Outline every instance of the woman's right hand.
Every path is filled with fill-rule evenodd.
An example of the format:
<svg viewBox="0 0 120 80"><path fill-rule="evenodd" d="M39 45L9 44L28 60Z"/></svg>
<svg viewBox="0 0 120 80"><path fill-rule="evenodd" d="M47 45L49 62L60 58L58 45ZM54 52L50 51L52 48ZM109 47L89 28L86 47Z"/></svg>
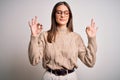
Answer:
<svg viewBox="0 0 120 80"><path fill-rule="evenodd" d="M38 24L37 17L36 15L35 18L34 18L30 21L28 22L31 32L32 35L35 36L39 35L41 33L42 29L42 26L39 22Z"/></svg>

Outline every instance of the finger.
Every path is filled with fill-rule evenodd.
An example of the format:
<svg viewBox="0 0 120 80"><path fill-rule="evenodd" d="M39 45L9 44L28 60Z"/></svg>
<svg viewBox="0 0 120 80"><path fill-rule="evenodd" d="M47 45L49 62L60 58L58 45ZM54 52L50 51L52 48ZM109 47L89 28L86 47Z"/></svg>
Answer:
<svg viewBox="0 0 120 80"><path fill-rule="evenodd" d="M38 64L39 60L39 58L36 58L35 63Z"/></svg>
<svg viewBox="0 0 120 80"><path fill-rule="evenodd" d="M29 27L31 27L31 24L29 20L28 23Z"/></svg>
<svg viewBox="0 0 120 80"><path fill-rule="evenodd" d="M93 17L91 20L91 28L93 25Z"/></svg>
<svg viewBox="0 0 120 80"><path fill-rule="evenodd" d="M37 26L38 29L42 29L42 24L38 23Z"/></svg>
<svg viewBox="0 0 120 80"><path fill-rule="evenodd" d="M93 26L91 27L95 28L95 22L93 22Z"/></svg>
<svg viewBox="0 0 120 80"><path fill-rule="evenodd" d="M90 27L88 26L87 25L86 30L87 36L89 31L90 31Z"/></svg>
<svg viewBox="0 0 120 80"><path fill-rule="evenodd" d="M39 59L40 61L40 57L39 55Z"/></svg>
<svg viewBox="0 0 120 80"><path fill-rule="evenodd" d="M86 28L86 31L90 31L90 27L88 25Z"/></svg>
<svg viewBox="0 0 120 80"><path fill-rule="evenodd" d="M30 21L28 21L29 26L32 33L32 25Z"/></svg>
<svg viewBox="0 0 120 80"><path fill-rule="evenodd" d="M37 24L37 16L35 16L35 20L34 23Z"/></svg>
<svg viewBox="0 0 120 80"><path fill-rule="evenodd" d="M32 17L32 26L34 23L34 19Z"/></svg>
<svg viewBox="0 0 120 80"><path fill-rule="evenodd" d="M33 65L35 65L35 59L33 59Z"/></svg>
<svg viewBox="0 0 120 80"><path fill-rule="evenodd" d="M38 62L37 57L35 60L36 65Z"/></svg>
<svg viewBox="0 0 120 80"><path fill-rule="evenodd" d="M42 29L43 28L41 28L37 30L37 34L41 33Z"/></svg>

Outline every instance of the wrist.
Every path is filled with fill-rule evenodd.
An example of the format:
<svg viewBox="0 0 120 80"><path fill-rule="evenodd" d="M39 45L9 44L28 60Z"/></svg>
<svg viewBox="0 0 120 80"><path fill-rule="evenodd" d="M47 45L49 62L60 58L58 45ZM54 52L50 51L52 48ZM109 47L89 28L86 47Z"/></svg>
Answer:
<svg viewBox="0 0 120 80"><path fill-rule="evenodd" d="M38 37L40 35L31 33L31 36L36 37Z"/></svg>

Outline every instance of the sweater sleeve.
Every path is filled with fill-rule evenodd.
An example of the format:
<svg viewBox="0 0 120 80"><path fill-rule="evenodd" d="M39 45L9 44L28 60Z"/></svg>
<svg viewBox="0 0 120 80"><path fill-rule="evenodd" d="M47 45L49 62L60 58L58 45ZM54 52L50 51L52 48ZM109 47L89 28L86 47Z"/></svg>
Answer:
<svg viewBox="0 0 120 80"><path fill-rule="evenodd" d="M88 46L86 47L81 37L79 35L78 40L78 56L83 63L87 66L89 67L93 67L96 61L96 54L97 48L96 41L96 37L92 38L88 38Z"/></svg>
<svg viewBox="0 0 120 80"><path fill-rule="evenodd" d="M44 41L44 37L43 33L39 33L41 34L39 36L35 36L31 35L30 42L29 43L28 52L29 60L32 65L37 65L40 61L41 60L42 60L44 48L44 43L45 45Z"/></svg>

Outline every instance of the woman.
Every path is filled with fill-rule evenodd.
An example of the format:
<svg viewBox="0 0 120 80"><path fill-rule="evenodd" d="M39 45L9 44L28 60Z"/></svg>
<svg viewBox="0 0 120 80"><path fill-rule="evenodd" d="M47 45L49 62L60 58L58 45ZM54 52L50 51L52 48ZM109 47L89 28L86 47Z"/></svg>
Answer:
<svg viewBox="0 0 120 80"><path fill-rule="evenodd" d="M29 24L31 31L31 37L29 47L29 55L30 63L33 65L37 65L42 59L43 65L43 66L46 70L46 71L43 77L43 80L77 80L77 77L74 69L78 67L77 62L77 58L79 58L85 65L89 67L93 67L95 63L96 59L96 49L97 51L96 42L96 32L97 30L95 26L95 21L94 23L92 18L91 23L91 25L86 28L86 31L88 39L88 47L86 47L80 35L74 32L73 33L73 28L72 19L73 19L71 10L69 6L66 2L58 2L54 7L52 12L51 19L51 29L47 31L42 32L42 25L37 22L37 17L36 17L29 22Z"/></svg>

